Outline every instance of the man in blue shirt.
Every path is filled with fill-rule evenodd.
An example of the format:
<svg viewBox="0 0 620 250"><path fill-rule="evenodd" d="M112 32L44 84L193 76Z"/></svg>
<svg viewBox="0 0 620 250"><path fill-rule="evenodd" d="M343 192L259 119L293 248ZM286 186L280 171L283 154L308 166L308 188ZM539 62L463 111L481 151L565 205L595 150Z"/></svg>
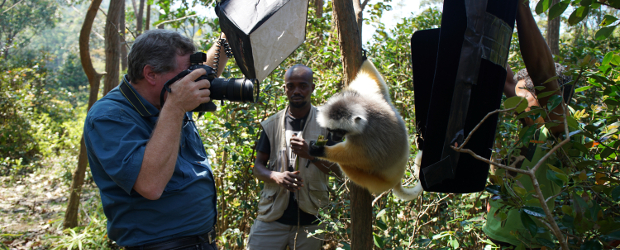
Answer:
<svg viewBox="0 0 620 250"><path fill-rule="evenodd" d="M207 72L199 68L171 85L171 92L167 94L164 106L160 102L160 95L164 83L190 66L189 56L196 50L191 40L173 31L161 30L152 30L138 36L128 56L128 73L120 84L92 106L85 120L84 135L92 175L100 191L104 211L108 220L108 237L127 249L180 249L202 247L202 249L216 249L214 225L217 216L216 205L216 193L213 175L203 144L193 121L191 110L210 100L209 80L193 81ZM215 45L208 53L208 65L213 65L217 49ZM228 58L223 56L220 60L217 75L221 74Z"/></svg>

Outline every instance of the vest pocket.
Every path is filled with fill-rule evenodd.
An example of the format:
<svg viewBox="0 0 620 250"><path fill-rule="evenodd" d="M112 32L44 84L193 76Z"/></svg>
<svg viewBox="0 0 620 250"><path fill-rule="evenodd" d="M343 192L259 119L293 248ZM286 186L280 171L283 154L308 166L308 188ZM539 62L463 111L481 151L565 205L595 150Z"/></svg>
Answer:
<svg viewBox="0 0 620 250"><path fill-rule="evenodd" d="M310 199L313 204L318 208L322 208L326 206L329 202L329 193L326 185L325 185L321 182L310 182L308 188Z"/></svg>
<svg viewBox="0 0 620 250"><path fill-rule="evenodd" d="M260 198L258 206L258 214L261 215L267 214L272 208L274 204L279 189L279 185L271 183L265 183L263 190L261 192Z"/></svg>

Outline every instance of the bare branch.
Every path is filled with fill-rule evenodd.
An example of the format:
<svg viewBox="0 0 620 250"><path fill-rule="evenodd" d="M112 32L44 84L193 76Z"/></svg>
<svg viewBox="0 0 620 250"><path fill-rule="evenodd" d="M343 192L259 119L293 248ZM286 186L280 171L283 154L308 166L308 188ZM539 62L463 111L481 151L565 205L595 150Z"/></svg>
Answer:
<svg viewBox="0 0 620 250"><path fill-rule="evenodd" d="M2 12L2 14L3 14L10 10L22 2L24 0L20 0L20 1L16 3ZM1 5L4 5L4 1L3 4Z"/></svg>
<svg viewBox="0 0 620 250"><path fill-rule="evenodd" d="M157 25L163 25L165 24L174 22L182 20L196 16L198 15L196 14L192 15L190 15L175 19L171 20L168 20L160 23Z"/></svg>

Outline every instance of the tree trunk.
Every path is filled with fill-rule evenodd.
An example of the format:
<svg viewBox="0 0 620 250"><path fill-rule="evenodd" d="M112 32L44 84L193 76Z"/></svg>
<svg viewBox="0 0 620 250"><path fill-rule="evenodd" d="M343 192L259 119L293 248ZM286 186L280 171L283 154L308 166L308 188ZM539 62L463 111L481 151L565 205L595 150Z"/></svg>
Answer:
<svg viewBox="0 0 620 250"><path fill-rule="evenodd" d="M353 2L359 0L346 0L344 1L334 1L332 2L340 44L341 54L342 52L344 73L343 82L346 85L352 81L362 64L362 56L361 33L359 30L357 22L357 16L354 11Z"/></svg>
<svg viewBox="0 0 620 250"><path fill-rule="evenodd" d="M104 80L104 95L118 85L119 81L119 68L120 46L120 36L119 31L121 11L122 11L123 1L117 0L111 0L106 20L105 31L105 47L106 63L105 67L106 71L106 76Z"/></svg>
<svg viewBox="0 0 620 250"><path fill-rule="evenodd" d="M323 9L324 1L322 0L315 0L315 6L316 14L316 18L322 18L323 16Z"/></svg>
<svg viewBox="0 0 620 250"><path fill-rule="evenodd" d="M145 31L148 31L150 27L150 21L151 9L151 5L149 4L147 5L146 14L146 20L145 27Z"/></svg>
<svg viewBox="0 0 620 250"><path fill-rule="evenodd" d="M89 81L90 89L88 108L89 110L97 99L99 90L99 85L102 75L96 72L92 64L92 63L89 51L89 39L93 23L102 0L93 0L88 10L83 24L81 30L79 39L80 57L82 66ZM86 169L88 163L85 144L82 136L79 153L78 161L78 165L73 175L71 191L66 210L63 226L65 228L73 228L78 226L77 220L80 202L79 202Z"/></svg>
<svg viewBox="0 0 620 250"><path fill-rule="evenodd" d="M126 31L125 33L126 27L126 21L125 23L126 15L126 6L124 1L123 0L123 5L121 9L120 26L121 43L120 47L121 53L120 57L121 59L121 68L124 72L127 68L127 54Z"/></svg>
<svg viewBox="0 0 620 250"><path fill-rule="evenodd" d="M138 36L142 33L143 25L143 17L145 0L140 0L139 9L139 10L137 13L137 18L136 16L137 22L136 26L137 32L137 36Z"/></svg>
<svg viewBox="0 0 620 250"><path fill-rule="evenodd" d="M356 10L360 12L364 9L360 7L359 0L345 0L343 1L332 1L334 13L336 17L336 26L338 30L339 44L341 50L343 63L344 73L343 82L346 86L353 80L362 63L362 51L360 25L357 18L362 14L356 14ZM372 225L372 197L366 189L355 184L351 183L350 187L351 195L351 231L350 235L351 241L351 249L356 250L368 250L373 248ZM354 1L355 1L358 8L354 8Z"/></svg>
<svg viewBox="0 0 620 250"><path fill-rule="evenodd" d="M548 20L547 24L547 28L546 37L547 43L553 55L559 55L559 47L560 25L561 18L557 17L551 20ZM552 0L552 6L559 3L561 1L559 0Z"/></svg>

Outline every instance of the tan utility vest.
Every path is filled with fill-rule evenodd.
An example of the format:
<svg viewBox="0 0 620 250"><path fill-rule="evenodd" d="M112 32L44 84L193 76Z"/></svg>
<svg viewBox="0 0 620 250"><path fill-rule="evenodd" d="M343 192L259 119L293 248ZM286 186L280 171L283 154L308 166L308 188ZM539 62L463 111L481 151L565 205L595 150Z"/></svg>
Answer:
<svg viewBox="0 0 620 250"><path fill-rule="evenodd" d="M308 159L297 157L297 164L300 175L303 180L303 187L297 192L296 196L299 202L299 208L305 212L314 215L318 214L318 209L327 205L329 201L328 185L328 176L311 163ZM283 172L287 170L288 155L285 130L286 129L285 122L287 108L277 113L261 123L261 124L269 139L270 143L271 151L267 167L271 171ZM269 222L277 220L282 216L288 204L291 192L275 183L265 183L260 195L260 199L258 207L258 219L265 222ZM308 143L313 140L317 140L319 135L327 136L327 130L320 127L316 121L317 109L313 105L306 121L301 137Z"/></svg>

